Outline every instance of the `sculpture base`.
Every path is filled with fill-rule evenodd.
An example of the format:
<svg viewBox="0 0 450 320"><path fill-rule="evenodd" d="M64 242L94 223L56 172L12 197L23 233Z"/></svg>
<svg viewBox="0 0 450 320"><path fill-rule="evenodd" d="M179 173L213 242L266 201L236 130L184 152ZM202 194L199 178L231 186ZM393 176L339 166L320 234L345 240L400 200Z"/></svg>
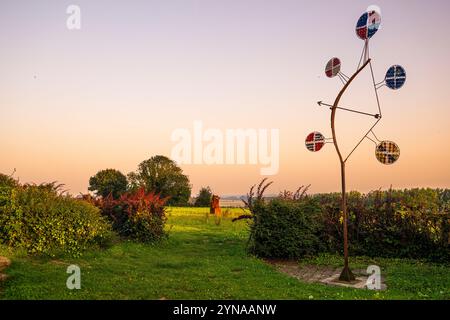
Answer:
<svg viewBox="0 0 450 320"><path fill-rule="evenodd" d="M340 281L350 282L355 280L355 278L354 274L353 274L348 266L345 266L340 275L339 278Z"/></svg>

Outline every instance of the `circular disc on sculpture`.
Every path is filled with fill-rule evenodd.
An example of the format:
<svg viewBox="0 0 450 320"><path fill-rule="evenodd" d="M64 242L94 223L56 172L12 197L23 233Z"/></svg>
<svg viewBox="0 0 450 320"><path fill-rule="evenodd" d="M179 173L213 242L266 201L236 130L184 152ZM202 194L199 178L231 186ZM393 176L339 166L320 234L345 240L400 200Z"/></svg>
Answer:
<svg viewBox="0 0 450 320"><path fill-rule="evenodd" d="M311 132L307 137L305 141L306 148L310 151L312 152L316 152L321 150L325 143L325 139L323 135L319 132Z"/></svg>
<svg viewBox="0 0 450 320"><path fill-rule="evenodd" d="M390 67L387 72L385 78L385 82L387 87L394 90L400 89L405 83L406 81L406 74L405 70L402 66L398 65L393 65L395 66Z"/></svg>
<svg viewBox="0 0 450 320"><path fill-rule="evenodd" d="M339 59L335 57L328 61L328 62L325 69L325 73L327 77L331 78L335 77L340 71L341 69L341 63Z"/></svg>
<svg viewBox="0 0 450 320"><path fill-rule="evenodd" d="M382 141L381 143L377 145L375 152L375 153L377 160L383 164L388 165L395 163L398 160L400 156L400 150L397 144L391 141Z"/></svg>
<svg viewBox="0 0 450 320"><path fill-rule="evenodd" d="M380 26L381 22L381 16L377 11L372 10L364 13L359 19L356 26L356 33L359 38L363 40L367 40L371 38L378 30Z"/></svg>

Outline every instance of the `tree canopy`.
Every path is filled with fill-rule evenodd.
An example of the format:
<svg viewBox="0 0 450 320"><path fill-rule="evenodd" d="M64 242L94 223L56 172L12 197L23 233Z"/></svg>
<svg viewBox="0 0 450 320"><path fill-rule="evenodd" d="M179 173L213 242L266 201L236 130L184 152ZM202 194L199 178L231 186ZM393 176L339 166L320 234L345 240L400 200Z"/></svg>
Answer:
<svg viewBox="0 0 450 320"><path fill-rule="evenodd" d="M198 196L196 197L195 204L196 207L209 207L210 205L211 200L212 196L213 195L210 187L208 186L206 187L202 187L199 192Z"/></svg>
<svg viewBox="0 0 450 320"><path fill-rule="evenodd" d="M161 155L157 155L140 163L137 171L129 174L128 176L131 188L136 189L143 186L147 192L153 191L160 194L163 197L170 197L167 203L169 205L187 205L191 194L191 187L188 176L184 175L182 169L172 160L167 157Z"/></svg>
<svg viewBox="0 0 450 320"><path fill-rule="evenodd" d="M89 182L89 186L88 190L95 192L99 196L106 197L111 194L113 198L117 198L123 193L127 191L128 181L126 176L119 171L114 169L106 169L100 171L95 175L90 178Z"/></svg>

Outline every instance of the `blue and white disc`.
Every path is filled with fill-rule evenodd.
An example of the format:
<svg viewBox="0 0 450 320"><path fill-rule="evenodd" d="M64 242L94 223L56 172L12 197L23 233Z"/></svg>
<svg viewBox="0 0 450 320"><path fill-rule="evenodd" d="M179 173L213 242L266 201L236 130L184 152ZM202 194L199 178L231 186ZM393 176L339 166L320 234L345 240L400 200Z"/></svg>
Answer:
<svg viewBox="0 0 450 320"><path fill-rule="evenodd" d="M387 72L385 78L385 82L387 87L394 90L398 90L399 89L405 84L406 80L406 74L405 70L402 66L398 65L393 65L395 66L390 67Z"/></svg>

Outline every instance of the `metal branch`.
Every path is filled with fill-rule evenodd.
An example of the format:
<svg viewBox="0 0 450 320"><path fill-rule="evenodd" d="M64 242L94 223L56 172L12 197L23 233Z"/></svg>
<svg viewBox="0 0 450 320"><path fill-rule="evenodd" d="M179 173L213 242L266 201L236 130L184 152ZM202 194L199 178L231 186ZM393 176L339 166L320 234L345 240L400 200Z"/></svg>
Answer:
<svg viewBox="0 0 450 320"><path fill-rule="evenodd" d="M356 110L342 107L335 107L338 109L351 112L356 113L373 117L377 119L379 119L381 116L378 114L372 114ZM325 103L324 103L321 101L319 101L318 103L321 107L322 105L329 106L331 110L333 107L332 105Z"/></svg>
<svg viewBox="0 0 450 320"><path fill-rule="evenodd" d="M357 69L361 68L360 67L364 56L365 50L366 48L364 44L363 48L360 58Z"/></svg>
<svg viewBox="0 0 450 320"><path fill-rule="evenodd" d="M370 54L369 43L369 39L367 39L365 40L366 44L366 60L369 60L370 58Z"/></svg>
<svg viewBox="0 0 450 320"><path fill-rule="evenodd" d="M376 86L376 90L378 90L387 84L384 83L382 83Z"/></svg>
<svg viewBox="0 0 450 320"><path fill-rule="evenodd" d="M373 131L372 129L371 132L372 134L378 142L380 142L382 141L378 139L378 138Z"/></svg>
<svg viewBox="0 0 450 320"><path fill-rule="evenodd" d="M339 72L339 73L344 79L348 80L349 78L347 75L342 72Z"/></svg>
<svg viewBox="0 0 450 320"><path fill-rule="evenodd" d="M367 139L371 141L376 145L377 145L377 142L372 139L368 136L366 136Z"/></svg>
<svg viewBox="0 0 450 320"><path fill-rule="evenodd" d="M338 76L341 81L343 84L344 86L346 83L346 82L345 78L343 78L338 72Z"/></svg>
<svg viewBox="0 0 450 320"><path fill-rule="evenodd" d="M381 120L382 114L380 104L377 88L376 87L374 74L371 61L369 63L372 77L373 85L374 85L374 89L376 97L378 107L379 111L379 117Z"/></svg>
<svg viewBox="0 0 450 320"><path fill-rule="evenodd" d="M345 159L344 162L348 162L347 161L349 158L359 146L362 142L373 129L379 122L381 119L380 117L375 123L369 130L361 139L358 143L352 150L349 154Z"/></svg>

